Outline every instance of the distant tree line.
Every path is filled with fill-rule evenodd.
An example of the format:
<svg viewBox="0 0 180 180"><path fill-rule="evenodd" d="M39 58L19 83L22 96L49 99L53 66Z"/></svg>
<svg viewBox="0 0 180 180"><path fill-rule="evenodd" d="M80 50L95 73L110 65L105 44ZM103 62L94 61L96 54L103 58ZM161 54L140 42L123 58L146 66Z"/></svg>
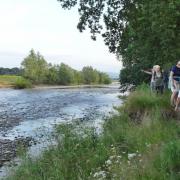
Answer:
<svg viewBox="0 0 180 180"><path fill-rule="evenodd" d="M14 68L6 68L0 67L0 75L21 75L22 73L22 69L16 67Z"/></svg>
<svg viewBox="0 0 180 180"><path fill-rule="evenodd" d="M29 55L26 57L22 63L23 75L26 79L29 79L32 83L37 84L49 84L53 85L58 84L58 85L83 84L110 84L111 80L108 74L98 71L90 66L87 66L82 69L82 71L78 71L63 63L59 65L52 65L51 63L47 63L47 62L42 55L38 52L37 53L33 50L31 50Z"/></svg>

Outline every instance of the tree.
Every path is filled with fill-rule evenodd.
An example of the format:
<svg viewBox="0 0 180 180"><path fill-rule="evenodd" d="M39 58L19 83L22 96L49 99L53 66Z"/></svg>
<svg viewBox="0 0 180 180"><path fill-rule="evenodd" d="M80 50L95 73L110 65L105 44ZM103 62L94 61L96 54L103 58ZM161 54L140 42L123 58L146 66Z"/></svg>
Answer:
<svg viewBox="0 0 180 180"><path fill-rule="evenodd" d="M6 68L0 67L0 75L21 75L22 73L22 69L18 68L14 67L16 68Z"/></svg>
<svg viewBox="0 0 180 180"><path fill-rule="evenodd" d="M84 81L83 76L81 71L74 70L74 83L80 85L78 84L83 84Z"/></svg>
<svg viewBox="0 0 180 180"><path fill-rule="evenodd" d="M58 84L59 77L58 76L58 66L52 66L51 64L47 65L49 66L48 72L46 76L46 83L51 84Z"/></svg>
<svg viewBox="0 0 180 180"><path fill-rule="evenodd" d="M61 63L61 64L58 71L58 76L59 78L58 83L61 85L68 85L74 83L74 70L70 67L67 65L63 63Z"/></svg>
<svg viewBox="0 0 180 180"><path fill-rule="evenodd" d="M129 79L126 83L130 84L135 83L135 85L141 83L142 81L146 81L147 77L140 72L140 69L149 68L156 64L163 66L168 63L174 64L179 59L180 55L180 0L165 0L167 1L159 0L105 0L84 0L80 1L76 0L58 0L64 9L69 9L77 5L80 16L79 22L77 27L82 33L87 27L91 29L92 39L96 39L97 34L101 33L104 38L105 43L109 48L110 52L115 53L117 57L121 57L124 66L123 73L128 72ZM122 75L120 79L121 83L125 83L126 76ZM103 31L103 21L100 19L104 19L105 29ZM133 77L139 78L135 82Z"/></svg>
<svg viewBox="0 0 180 180"><path fill-rule="evenodd" d="M95 70L90 66L87 66L83 68L82 71L83 76L84 80L84 83L87 84L98 83L99 81L99 75L97 71Z"/></svg>
<svg viewBox="0 0 180 180"><path fill-rule="evenodd" d="M99 72L99 83L102 84L110 84L112 81L110 78L108 74L101 72Z"/></svg>
<svg viewBox="0 0 180 180"><path fill-rule="evenodd" d="M21 65L22 65L24 72L24 77L29 79L34 83L42 83L46 80L46 76L48 71L48 65L44 58L39 52L35 53L36 52L32 49L30 52L30 53L24 60Z"/></svg>

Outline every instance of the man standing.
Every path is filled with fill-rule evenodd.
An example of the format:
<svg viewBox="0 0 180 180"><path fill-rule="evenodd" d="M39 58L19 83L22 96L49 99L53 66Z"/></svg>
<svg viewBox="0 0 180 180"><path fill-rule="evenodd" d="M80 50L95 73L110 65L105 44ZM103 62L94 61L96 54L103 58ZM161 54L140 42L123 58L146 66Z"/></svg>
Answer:
<svg viewBox="0 0 180 180"><path fill-rule="evenodd" d="M172 92L171 99L171 104L174 105L174 104L176 105L175 110L176 111L177 111L180 101L180 97L178 97L177 98L180 88L180 61L178 61L178 62L175 67L174 65L171 70L170 76L171 84L172 82L171 88ZM180 94L178 95L180 96Z"/></svg>

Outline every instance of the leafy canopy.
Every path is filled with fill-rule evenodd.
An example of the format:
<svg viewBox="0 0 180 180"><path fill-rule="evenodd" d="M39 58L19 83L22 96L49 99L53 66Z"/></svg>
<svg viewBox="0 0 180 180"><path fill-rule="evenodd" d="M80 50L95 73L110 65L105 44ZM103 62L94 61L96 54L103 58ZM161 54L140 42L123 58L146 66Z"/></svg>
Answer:
<svg viewBox="0 0 180 180"><path fill-rule="evenodd" d="M35 84L42 84L61 85L82 84L110 84L111 80L108 74L98 71L90 66L85 67L81 70L83 71L78 71L63 63L59 65L52 65L50 62L49 65L42 55L38 52L37 53L32 49L29 54L24 60L22 63L23 72L23 76Z"/></svg>
<svg viewBox="0 0 180 180"><path fill-rule="evenodd" d="M168 64L173 65L180 57L180 1L178 0L137 0L62 0L58 0L64 9L70 9L77 5L80 17L77 27L82 32L88 28L90 29L92 39L96 40L97 34L101 34L104 38L105 43L109 48L110 52L114 53L122 59L124 68L122 71L124 75L127 72L126 76L119 76L122 83L137 84L148 79L145 75L141 73L140 69L149 68L156 64L158 64L164 67ZM136 77L140 77L139 80L134 80L134 72Z"/></svg>

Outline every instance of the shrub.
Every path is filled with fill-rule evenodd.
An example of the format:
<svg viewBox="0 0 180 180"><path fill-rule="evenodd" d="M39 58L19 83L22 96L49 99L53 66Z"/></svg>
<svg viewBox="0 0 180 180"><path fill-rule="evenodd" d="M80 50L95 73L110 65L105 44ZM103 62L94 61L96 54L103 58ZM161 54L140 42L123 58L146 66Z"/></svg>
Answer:
<svg viewBox="0 0 180 180"><path fill-rule="evenodd" d="M20 89L31 88L32 86L31 82L28 80L22 77L19 77L16 81L14 85L15 89Z"/></svg>
<svg viewBox="0 0 180 180"><path fill-rule="evenodd" d="M136 91L130 94L127 100L125 105L125 109L128 109L129 112L143 111L157 108L166 109L170 109L169 96L170 98L169 92L165 92L165 94L163 95L156 95L156 94L151 92L149 86L145 84L142 85L137 87Z"/></svg>

